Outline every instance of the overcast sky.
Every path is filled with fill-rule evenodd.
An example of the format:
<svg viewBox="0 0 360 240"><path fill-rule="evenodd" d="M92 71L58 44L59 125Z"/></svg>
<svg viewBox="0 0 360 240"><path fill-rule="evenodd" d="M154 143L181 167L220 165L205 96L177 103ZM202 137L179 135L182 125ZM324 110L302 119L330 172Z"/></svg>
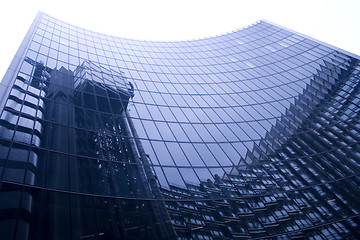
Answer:
<svg viewBox="0 0 360 240"><path fill-rule="evenodd" d="M0 2L0 27L1 31L0 46L0 78L1 80L14 55L33 20L39 10L66 22L94 31L122 37L149 40L186 40L207 37L221 34L238 29L262 19L265 19L356 54L360 55L360 0L274 0L220 0L216 1L210 0L131 0L127 1L115 0L60 0L56 1L42 0L10 0Z"/></svg>

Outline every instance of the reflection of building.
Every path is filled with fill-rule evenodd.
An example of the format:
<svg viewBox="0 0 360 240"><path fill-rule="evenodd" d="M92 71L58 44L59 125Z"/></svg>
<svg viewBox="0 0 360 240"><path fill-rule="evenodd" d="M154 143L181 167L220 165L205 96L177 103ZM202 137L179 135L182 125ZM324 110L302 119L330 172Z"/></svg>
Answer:
<svg viewBox="0 0 360 240"><path fill-rule="evenodd" d="M264 21L232 33L212 38L181 42L146 42L112 37L77 28L40 13L35 20L3 80L0 91L2 111L0 118L0 235L7 239L180 239L312 238L317 239L359 238L359 177L360 169L359 78L359 57L308 38Z"/></svg>
<svg viewBox="0 0 360 240"><path fill-rule="evenodd" d="M9 96L1 118L1 133L3 138L14 143L8 147L2 149L3 163L6 169L3 176L4 185L9 184L7 191L2 192L2 199L16 199L25 206L16 211L8 202L3 203L4 215L10 219L3 221L3 229L11 239L12 232L7 229L17 224L21 238L37 239L42 238L41 231L47 218L46 229L51 231L46 234L46 238L69 239L70 234L59 229L64 218L64 208L67 204L61 191L77 192L70 200L72 211L72 226L83 226L81 231L72 231L72 236L79 239L100 236L106 239L109 237L118 239L123 235L132 238L137 237L139 227L135 220L127 221L133 218L137 211L146 213L145 225L151 225L151 233L143 233L144 237L155 236L168 239L174 232L170 234L166 232L167 226L160 222L168 218L164 203L144 202L140 206L133 200L123 198L154 198L152 190L136 152L135 144L131 138L124 111L127 107L129 98L133 96L133 89L122 75L113 76L117 81L114 86L93 81L107 69L98 67L89 61L84 62L73 72L62 67L58 70L45 68L43 63L39 63L27 57L23 64L31 64L35 69L30 82L21 77L17 77ZM98 199L97 216L101 223L95 234L93 227L87 227L89 210L91 211L94 199L89 194L99 195L106 198ZM16 189L14 183L40 187L55 192ZM113 219L115 213L125 219L123 225L125 229L120 228L115 233L112 229L120 226L118 220ZM44 201L50 201L46 216L41 216ZM117 196L122 198L106 200L107 196ZM163 208L165 215L154 210ZM17 211L21 211L19 217L15 216ZM30 152L25 145L30 145ZM25 95L24 103L21 99Z"/></svg>

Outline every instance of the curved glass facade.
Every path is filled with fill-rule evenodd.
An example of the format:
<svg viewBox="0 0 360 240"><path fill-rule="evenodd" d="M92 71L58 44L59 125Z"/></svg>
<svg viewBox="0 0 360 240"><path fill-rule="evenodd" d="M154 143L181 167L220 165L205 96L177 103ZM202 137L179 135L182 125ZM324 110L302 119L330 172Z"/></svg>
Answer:
<svg viewBox="0 0 360 240"><path fill-rule="evenodd" d="M245 239L252 238L303 239L360 239L359 197L360 193L360 125L359 121L360 91L359 57L265 21L261 21L234 32L214 37L189 41L159 42L119 38L90 31L67 24L39 12L1 83L0 150L0 235L7 239Z"/></svg>

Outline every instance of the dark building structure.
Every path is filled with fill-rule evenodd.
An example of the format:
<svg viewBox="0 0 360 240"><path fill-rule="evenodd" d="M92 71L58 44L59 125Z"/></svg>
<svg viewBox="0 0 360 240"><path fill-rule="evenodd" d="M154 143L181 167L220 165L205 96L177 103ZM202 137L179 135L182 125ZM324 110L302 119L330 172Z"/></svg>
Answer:
<svg viewBox="0 0 360 240"><path fill-rule="evenodd" d="M360 144L360 57L265 21L261 21L232 33L198 40L166 42L144 41L120 38L85 30L39 13L33 23L1 83L0 90L0 239L360 239Z"/></svg>

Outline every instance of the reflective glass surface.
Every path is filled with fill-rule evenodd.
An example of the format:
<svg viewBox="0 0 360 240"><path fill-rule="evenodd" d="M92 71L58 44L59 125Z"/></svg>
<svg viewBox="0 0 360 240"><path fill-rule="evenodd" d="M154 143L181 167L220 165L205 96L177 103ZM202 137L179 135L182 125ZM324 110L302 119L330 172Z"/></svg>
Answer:
<svg viewBox="0 0 360 240"><path fill-rule="evenodd" d="M19 61L10 69L17 69L13 76L6 74L1 88L4 93L0 118L0 235L7 239L190 239L300 238L317 239L359 238L360 153L359 94L360 69L359 57L326 45L265 21L261 21L231 33L199 40L166 42L144 41L114 37L79 28L39 12L16 57Z"/></svg>

